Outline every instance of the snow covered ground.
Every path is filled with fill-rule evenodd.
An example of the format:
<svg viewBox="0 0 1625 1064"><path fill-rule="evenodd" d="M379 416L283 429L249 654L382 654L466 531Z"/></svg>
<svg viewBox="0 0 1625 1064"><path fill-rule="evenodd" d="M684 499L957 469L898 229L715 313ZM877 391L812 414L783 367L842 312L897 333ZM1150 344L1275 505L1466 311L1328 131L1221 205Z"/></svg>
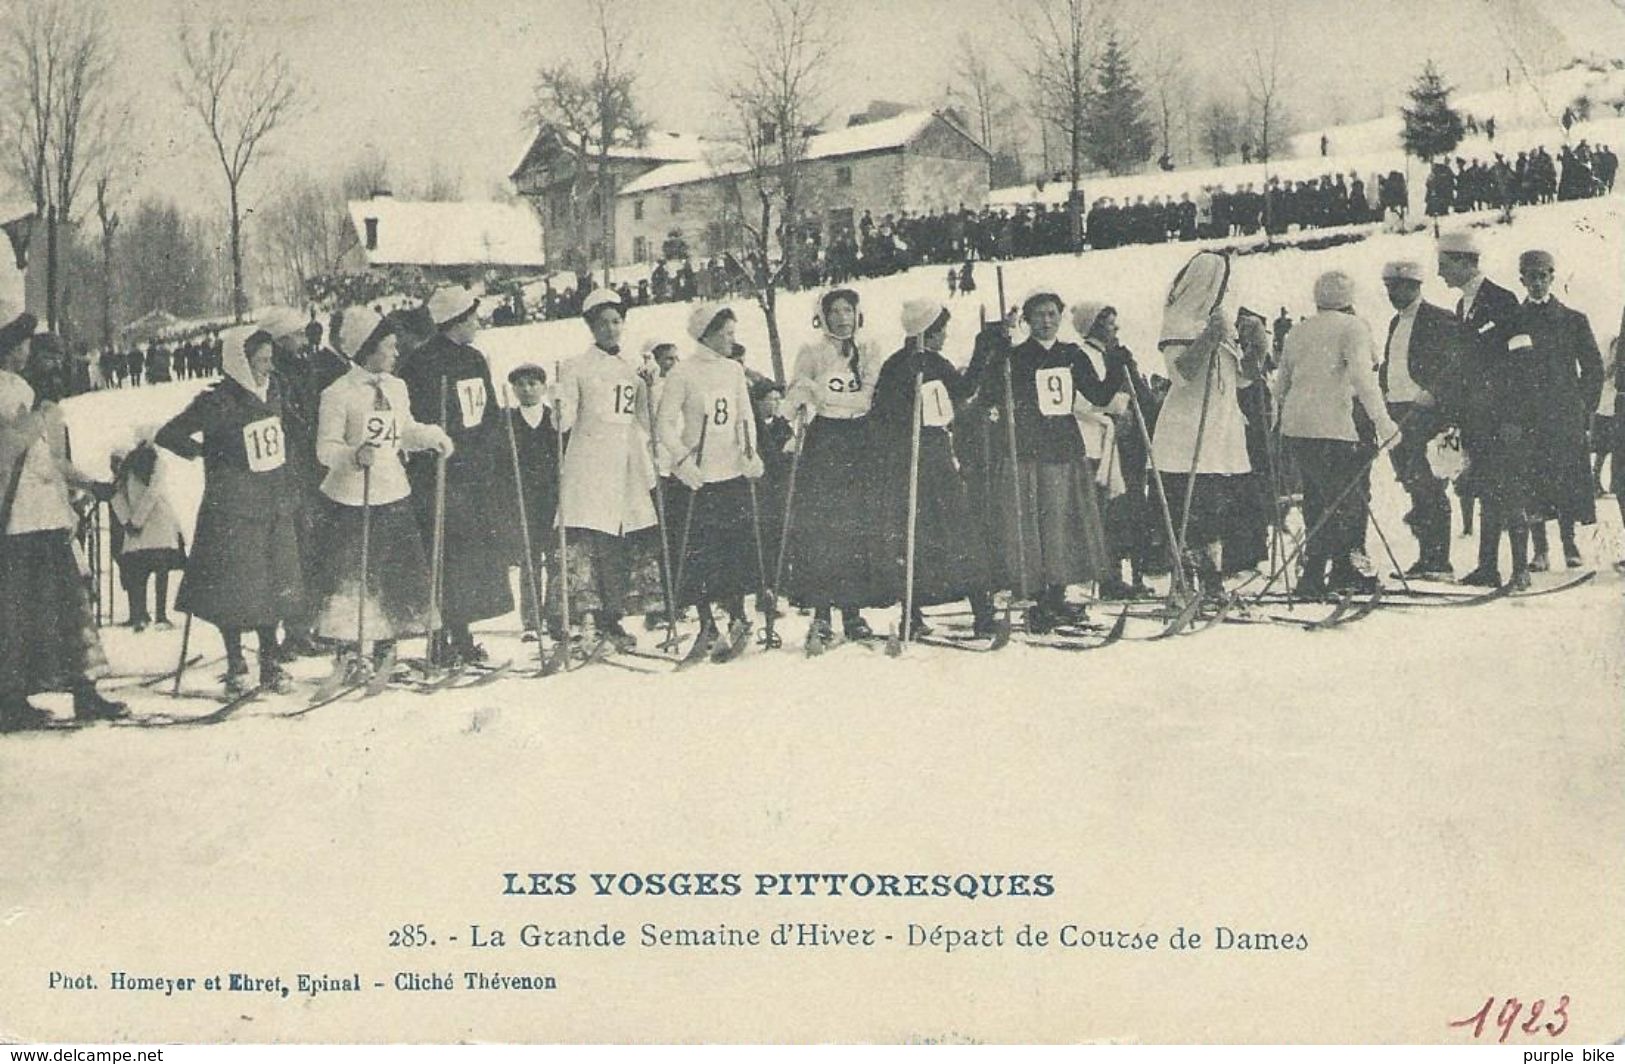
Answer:
<svg viewBox="0 0 1625 1064"><path fill-rule="evenodd" d="M1580 545L1602 573L1582 590L1464 610L1387 610L1340 631L1244 626L1078 655L1017 646L992 656L913 647L900 660L851 646L810 662L797 651L805 619L785 620L786 650L654 678L602 667L431 698L401 691L284 720L289 703L253 703L219 727L105 728L0 737L0 1035L43 1040L1045 1039L1471 1041L1448 1021L1471 1015L1491 995L1571 1001L1562 1041L1612 1041L1625 1010L1625 640L1619 515L1609 499ZM503 898L502 872L573 871L1051 872L1057 893L1046 899ZM830 950L475 951L467 925L614 926L768 926L791 920L874 927L897 940L846 957ZM1625 301L1620 200L1525 210L1514 227L1484 229L1487 273L1510 285L1520 249L1543 245L1557 254L1560 297L1588 312L1605 343ZM1039 281L1120 307L1125 341L1152 367L1163 290L1190 247L1157 246L1009 264L1010 298ZM1341 266L1362 283L1361 315L1383 335L1380 263L1398 255L1432 261L1429 237L1384 235L1341 248L1238 258L1235 299L1265 312L1308 313L1314 275ZM905 945L908 924L1016 928L1026 922L1150 931L1202 928L1210 948L1187 953L1005 948L953 952ZM154 974L361 972L367 992L294 998L194 993L165 998L106 990L109 971ZM69 404L77 456L91 468L137 423L162 421L196 386L179 385L90 396ZM383 989L397 970L551 972L560 990L539 1000L466 993L451 1001ZM484 333L497 372L524 358L552 363L586 346L584 327L568 321ZM895 347L900 302L945 290L940 269L862 284L869 335ZM180 633L106 633L114 665L131 673L172 667ZM1306 935L1303 953L1214 951L1215 926ZM685 305L634 311L625 343L682 337ZM1407 564L1401 493L1381 463L1375 511ZM958 299L950 356L967 358L979 301L994 309L991 267L975 300ZM788 349L811 335L811 293L785 299ZM423 922L438 941L432 949L389 949L389 929ZM71 995L47 988L50 971L94 973L101 989ZM485 627L497 657L524 655L512 618ZM757 368L767 368L760 316L746 311L739 331ZM193 645L212 658L219 640L200 624ZM220 669L210 660L187 683L207 688ZM170 710L165 698L142 693L137 711ZM1471 562L1471 541L1455 539L1457 566ZM1434 280L1428 298L1454 304Z"/></svg>

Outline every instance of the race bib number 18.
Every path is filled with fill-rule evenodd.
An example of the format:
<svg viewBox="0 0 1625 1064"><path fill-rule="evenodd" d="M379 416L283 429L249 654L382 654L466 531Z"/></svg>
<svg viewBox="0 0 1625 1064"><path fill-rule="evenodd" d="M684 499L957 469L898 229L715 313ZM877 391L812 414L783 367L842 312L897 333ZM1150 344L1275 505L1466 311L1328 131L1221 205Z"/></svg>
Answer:
<svg viewBox="0 0 1625 1064"><path fill-rule="evenodd" d="M952 422L954 414L952 402L943 383L939 381L924 381L921 386L921 423L923 427L939 428L948 426Z"/></svg>
<svg viewBox="0 0 1625 1064"><path fill-rule="evenodd" d="M1052 417L1065 416L1072 414L1073 398L1073 383L1070 369L1064 367L1037 369L1035 377L1038 407L1041 414Z"/></svg>
<svg viewBox="0 0 1625 1064"><path fill-rule="evenodd" d="M480 425L483 421L487 400L485 382L479 378L469 378L456 381L456 389L464 427L471 428Z"/></svg>
<svg viewBox="0 0 1625 1064"><path fill-rule="evenodd" d="M243 426L244 446L249 470L256 473L272 471L283 466L285 462L285 452L282 426L279 417L270 417Z"/></svg>

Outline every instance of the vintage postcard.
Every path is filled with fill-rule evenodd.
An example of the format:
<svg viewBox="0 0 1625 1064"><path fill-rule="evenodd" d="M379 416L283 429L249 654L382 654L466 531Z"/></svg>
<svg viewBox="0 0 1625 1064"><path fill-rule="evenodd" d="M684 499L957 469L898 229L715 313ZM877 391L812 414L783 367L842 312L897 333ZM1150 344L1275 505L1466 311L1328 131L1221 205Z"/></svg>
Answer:
<svg viewBox="0 0 1625 1064"><path fill-rule="evenodd" d="M18 1043L1423 1043L1560 1048L1625 1038L1625 408L1616 415L1624 278L1625 10L1601 0L1443 4L1099 0L751 0L669 5L647 0L15 1L0 12L7 256L0 285L0 1040Z"/></svg>

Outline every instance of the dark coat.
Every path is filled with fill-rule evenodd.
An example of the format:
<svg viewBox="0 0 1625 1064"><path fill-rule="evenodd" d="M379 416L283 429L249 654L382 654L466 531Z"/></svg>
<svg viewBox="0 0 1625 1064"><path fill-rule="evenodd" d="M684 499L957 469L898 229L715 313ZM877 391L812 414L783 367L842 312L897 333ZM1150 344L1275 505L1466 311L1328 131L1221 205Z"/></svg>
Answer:
<svg viewBox="0 0 1625 1064"><path fill-rule="evenodd" d="M1451 312L1423 300L1418 308L1407 352L1407 371L1415 382L1430 393L1442 409L1460 405L1461 386L1458 380L1464 342L1461 324ZM1385 395L1388 391L1388 371L1391 343L1400 318L1397 313L1390 321L1379 373L1379 384Z"/></svg>
<svg viewBox="0 0 1625 1064"><path fill-rule="evenodd" d="M556 539L555 526L558 503L558 438L551 410L545 408L542 418L535 428L530 427L516 408L506 414L512 424L525 503L525 516L533 550L550 550ZM520 529L514 528L514 544L522 549Z"/></svg>
<svg viewBox="0 0 1625 1064"><path fill-rule="evenodd" d="M1046 463L1062 463L1085 458L1085 451L1076 419L1072 415L1069 403L1063 412L1048 414L1041 412L1037 378L1042 370L1065 370L1074 390L1096 406L1105 406L1125 382L1121 363L1109 363L1104 380L1095 371L1091 362L1076 344L1058 340L1047 350L1030 338L1005 354L994 355L983 378L982 396L1004 416L1004 366L1008 359L1014 408L1018 456Z"/></svg>
<svg viewBox="0 0 1625 1064"><path fill-rule="evenodd" d="M950 424L921 426L915 546L914 603L924 606L947 602L990 587L991 576L986 565L987 547L981 523L973 518L966 485L955 456L956 435L952 425L954 407L969 398L973 386L941 354L904 348L887 359L876 381L870 418L880 459L885 464L884 499L888 509L887 535L892 557L898 558L896 595L901 600L904 588L913 416L916 406L916 373L929 397L945 397L945 410L928 412L927 420L949 419ZM940 383L942 391L929 387Z"/></svg>
<svg viewBox="0 0 1625 1064"><path fill-rule="evenodd" d="M1524 303L1519 317L1519 336L1528 335L1532 347L1522 349L1521 398L1530 411L1527 420L1534 475L1531 496L1536 515L1554 516L1591 524L1596 518L1587 436L1590 419L1600 400L1604 373L1602 358L1587 316L1550 298L1543 304Z"/></svg>
<svg viewBox="0 0 1625 1064"><path fill-rule="evenodd" d="M187 459L204 458L205 486L195 531L193 548L177 598L178 608L226 629L270 626L296 615L302 601L302 577L296 528L300 499L287 461L268 469L267 453L281 446L282 400L274 376L264 402L229 376L194 398L190 404L156 434L155 443ZM260 472L251 468L251 450L259 451Z"/></svg>
<svg viewBox="0 0 1625 1064"><path fill-rule="evenodd" d="M478 350L436 334L403 360L398 372L408 389L412 415L418 422L442 426L454 443L454 452L446 464L442 611L448 624L465 624L506 614L514 608L507 574L512 548L511 530L517 526L517 506L502 414L486 359ZM425 543L432 544L437 458L426 453L415 456L407 466ZM493 534L494 529L510 529L510 534Z"/></svg>

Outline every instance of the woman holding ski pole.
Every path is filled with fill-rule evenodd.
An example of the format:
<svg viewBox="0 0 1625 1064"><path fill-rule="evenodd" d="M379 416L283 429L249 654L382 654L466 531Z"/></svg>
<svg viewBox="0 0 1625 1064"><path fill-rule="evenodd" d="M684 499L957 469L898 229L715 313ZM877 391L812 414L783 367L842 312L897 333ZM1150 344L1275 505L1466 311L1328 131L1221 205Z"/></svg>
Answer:
<svg viewBox="0 0 1625 1064"><path fill-rule="evenodd" d="M951 314L940 301L924 299L905 302L901 315L905 346L886 361L876 382L873 412L878 450L888 474L885 493L892 554L903 562L894 571L897 599L905 601L902 628L912 637L929 634L920 607L969 598L977 636L993 637L995 629L987 546L971 511L967 489L956 460L953 430L956 404L968 400L975 387L942 354ZM910 482L916 479L913 587L906 589ZM914 417L919 411L918 461L913 453Z"/></svg>
<svg viewBox="0 0 1625 1064"><path fill-rule="evenodd" d="M320 489L328 503L319 538L321 549L315 631L319 636L349 645L360 636L373 642L371 661L362 665L367 648L358 646L338 660L336 673L359 674L368 669L385 676L393 669L397 639L426 632L431 624L429 573L403 459L405 452L430 451L449 454L453 444L443 429L414 419L405 382L391 373L396 357L396 341L391 324L366 307L347 308L334 340L356 365L321 393L316 456L328 471ZM365 554L365 574L357 565Z"/></svg>
<svg viewBox="0 0 1625 1064"><path fill-rule="evenodd" d="M678 483L668 500L672 512L685 515L672 604L679 611L692 604L697 607L701 629L685 660L695 663L708 656L718 661L730 660L746 647L752 631L744 606L744 595L760 586L749 484L763 473L748 386L743 368L731 358L736 317L729 307L701 302L689 316L688 331L697 344L692 355L678 362L667 376L655 422L658 462ZM730 618L725 642L712 610L721 604Z"/></svg>

